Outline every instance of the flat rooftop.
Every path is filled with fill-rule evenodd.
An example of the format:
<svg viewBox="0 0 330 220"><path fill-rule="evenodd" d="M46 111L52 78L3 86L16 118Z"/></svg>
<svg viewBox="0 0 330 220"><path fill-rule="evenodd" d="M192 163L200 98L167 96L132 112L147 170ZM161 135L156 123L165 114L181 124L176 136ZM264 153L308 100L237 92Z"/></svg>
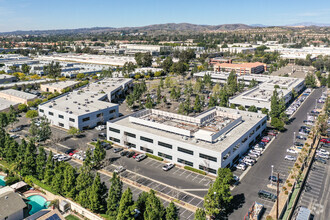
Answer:
<svg viewBox="0 0 330 220"><path fill-rule="evenodd" d="M6 90L2 90L1 89L0 94L4 94L16 97L21 98L28 100L37 98L37 96L32 94L20 91L13 89L8 89Z"/></svg>
<svg viewBox="0 0 330 220"><path fill-rule="evenodd" d="M10 107L11 105L14 106L18 104L17 102L10 101L3 98L0 98L0 111L2 111Z"/></svg>
<svg viewBox="0 0 330 220"><path fill-rule="evenodd" d="M110 121L109 123L112 123L131 128L148 133L180 141L186 142L220 152L226 150L229 146L233 144L244 135L257 123L267 115L262 114L236 110L234 109L219 107L215 107L195 117L192 117L171 113L153 109L149 110L142 110L133 114Z"/></svg>
<svg viewBox="0 0 330 220"><path fill-rule="evenodd" d="M42 84L45 86L51 87L53 88L64 89L71 86L78 84L79 84L79 81L76 81L68 80L66 81L62 81L46 84Z"/></svg>
<svg viewBox="0 0 330 220"><path fill-rule="evenodd" d="M15 76L4 74L0 74L0 80L4 79L9 78L9 79L16 78Z"/></svg>
<svg viewBox="0 0 330 220"><path fill-rule="evenodd" d="M132 79L116 78L108 78L88 85L82 88L78 89L66 94L60 96L40 105L55 109L55 110L64 111L71 114L78 115L83 115L88 113L112 107L116 105L110 102L111 96L109 97L112 93L124 87L128 84L132 82Z"/></svg>

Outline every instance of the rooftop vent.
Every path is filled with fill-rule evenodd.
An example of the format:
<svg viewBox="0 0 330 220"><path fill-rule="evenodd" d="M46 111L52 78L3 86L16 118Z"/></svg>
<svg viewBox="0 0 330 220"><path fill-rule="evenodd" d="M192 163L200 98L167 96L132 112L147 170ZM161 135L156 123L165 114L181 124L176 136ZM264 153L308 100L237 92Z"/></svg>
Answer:
<svg viewBox="0 0 330 220"><path fill-rule="evenodd" d="M69 110L69 114L72 114L74 112L70 111Z"/></svg>

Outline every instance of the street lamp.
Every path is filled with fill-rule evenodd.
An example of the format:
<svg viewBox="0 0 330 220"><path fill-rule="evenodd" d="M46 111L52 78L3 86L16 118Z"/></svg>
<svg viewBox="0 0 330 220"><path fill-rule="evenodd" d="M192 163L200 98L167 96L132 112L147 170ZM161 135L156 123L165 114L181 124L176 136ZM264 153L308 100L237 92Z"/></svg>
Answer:
<svg viewBox="0 0 330 220"><path fill-rule="evenodd" d="M294 132L293 143L294 144L296 140L296 132Z"/></svg>
<svg viewBox="0 0 330 220"><path fill-rule="evenodd" d="M273 180L272 182L273 171L274 165L271 165L271 177L270 179L271 183L271 187L272 185Z"/></svg>

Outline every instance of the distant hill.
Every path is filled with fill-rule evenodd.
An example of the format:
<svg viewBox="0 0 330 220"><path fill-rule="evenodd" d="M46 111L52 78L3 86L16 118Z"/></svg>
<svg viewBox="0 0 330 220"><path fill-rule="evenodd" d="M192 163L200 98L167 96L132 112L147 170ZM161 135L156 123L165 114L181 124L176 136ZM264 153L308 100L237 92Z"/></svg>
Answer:
<svg viewBox="0 0 330 220"><path fill-rule="evenodd" d="M69 29L47 30L31 30L25 31L21 30L10 32L0 32L1 35L46 35L67 34L83 34L90 33L113 32L156 32L172 31L179 32L199 32L216 31L237 30L254 28L250 26L243 24L233 24L211 25L201 25L186 23L167 23L165 24L157 24L145 26L137 27L123 27L119 28L107 27L97 27L87 28Z"/></svg>
<svg viewBox="0 0 330 220"><path fill-rule="evenodd" d="M330 22L329 24L323 23L306 22L305 22L301 22L303 23L299 23L287 25L284 26L293 27L308 27L312 26L323 27L330 27Z"/></svg>

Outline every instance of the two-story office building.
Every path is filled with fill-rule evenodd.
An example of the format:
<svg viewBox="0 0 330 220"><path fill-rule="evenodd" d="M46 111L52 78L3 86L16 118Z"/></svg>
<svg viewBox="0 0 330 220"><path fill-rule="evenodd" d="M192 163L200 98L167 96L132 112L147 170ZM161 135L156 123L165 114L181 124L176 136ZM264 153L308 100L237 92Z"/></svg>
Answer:
<svg viewBox="0 0 330 220"><path fill-rule="evenodd" d="M132 86L133 79L115 78L111 78L103 80L88 85L84 87L62 95L40 105L39 106L39 115L44 116L49 119L51 124L57 126L67 129L74 127L84 130L90 128L92 128L109 120L118 117L119 112L118 104L111 103Z"/></svg>
<svg viewBox="0 0 330 220"><path fill-rule="evenodd" d="M195 117L186 116L153 109L144 110L116 119L107 122L107 139L121 146L131 148L137 151L145 152L162 157L166 160L183 165L190 166L200 170L204 170L212 174L216 174L218 168L223 167L229 167L252 146L266 128L267 115L220 107L215 107L206 111Z"/></svg>

